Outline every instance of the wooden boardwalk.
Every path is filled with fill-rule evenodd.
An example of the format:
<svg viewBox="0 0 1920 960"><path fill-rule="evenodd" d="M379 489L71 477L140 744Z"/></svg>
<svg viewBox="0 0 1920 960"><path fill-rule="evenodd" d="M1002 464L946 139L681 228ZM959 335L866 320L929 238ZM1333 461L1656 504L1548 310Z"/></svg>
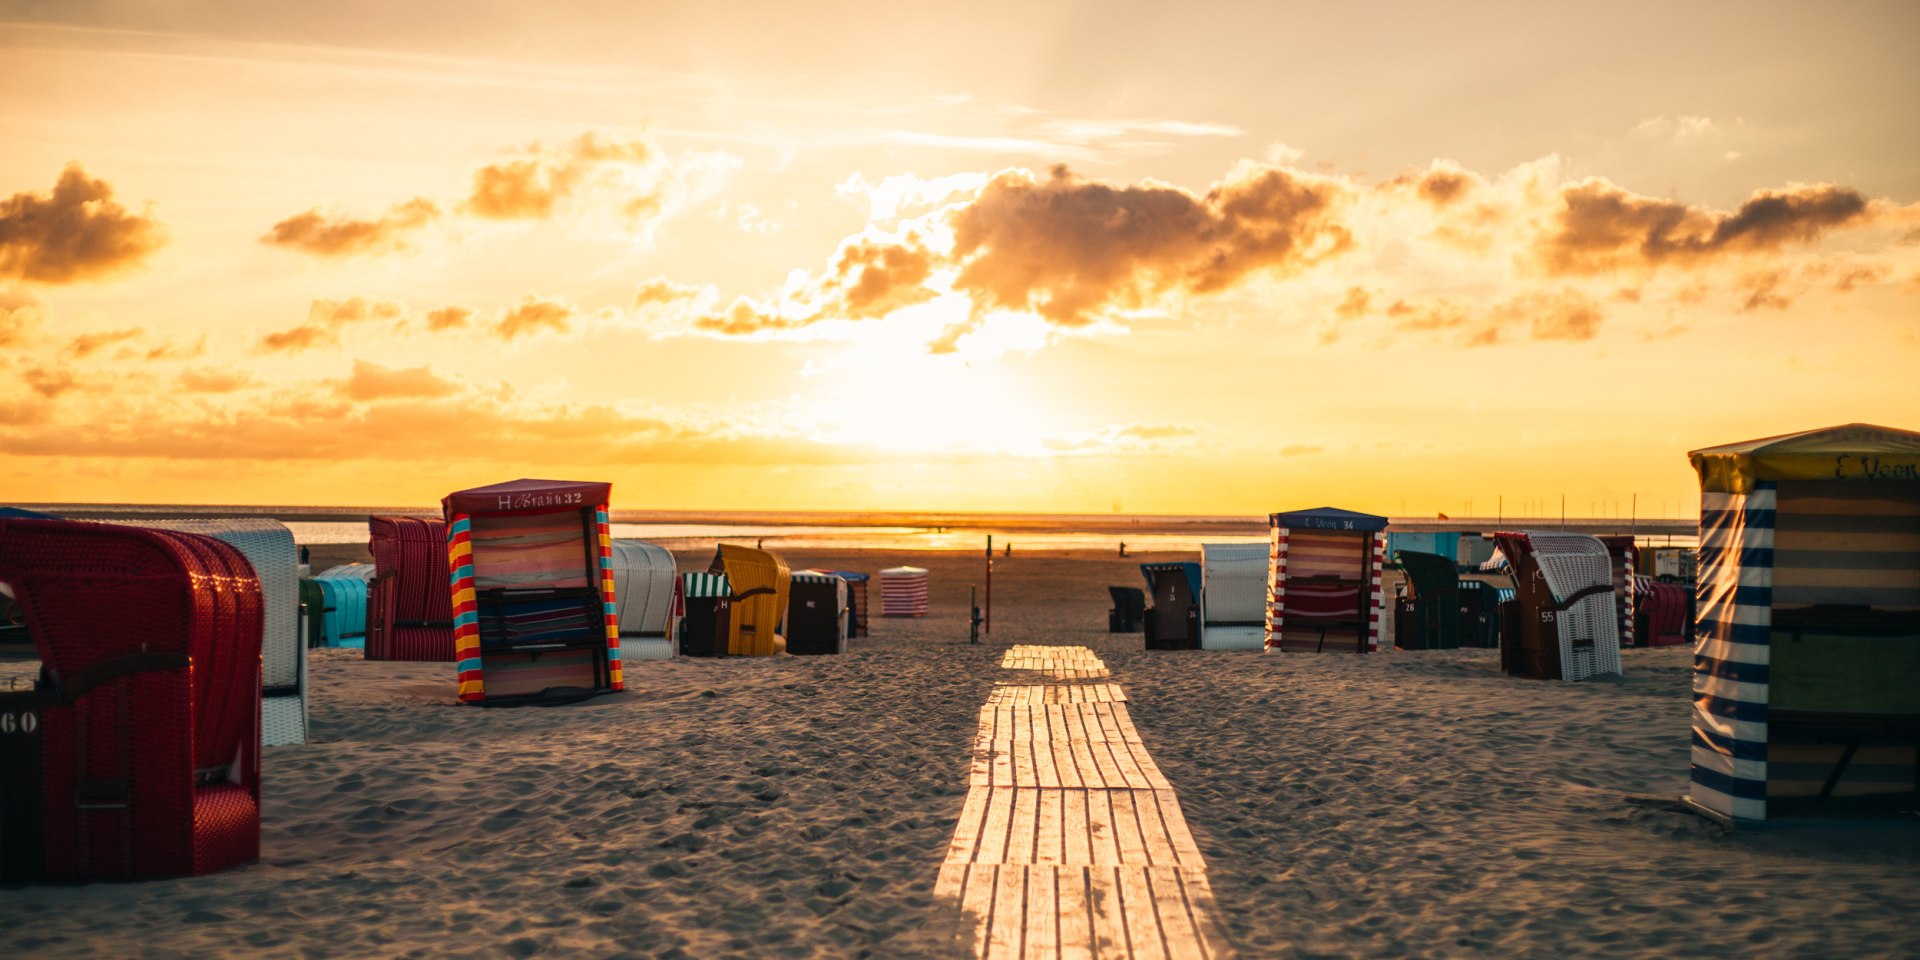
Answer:
<svg viewBox="0 0 1920 960"><path fill-rule="evenodd" d="M1085 681L1108 677L1106 666L1085 647L1014 646L1001 666L1044 678L997 685L980 713L969 791L937 884L937 894L956 901L972 926L973 955L982 958L1214 958L1232 955L1221 936L1202 858L1185 822L1175 793L1138 737L1117 684Z"/></svg>

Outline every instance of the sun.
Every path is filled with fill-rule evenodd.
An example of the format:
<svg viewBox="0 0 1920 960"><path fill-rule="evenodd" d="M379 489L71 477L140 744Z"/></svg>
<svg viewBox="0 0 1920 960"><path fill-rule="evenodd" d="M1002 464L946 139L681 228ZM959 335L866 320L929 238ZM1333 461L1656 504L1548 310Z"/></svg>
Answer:
<svg viewBox="0 0 1920 960"><path fill-rule="evenodd" d="M811 364L806 375L811 387L800 400L800 418L812 424L815 440L900 452L1009 455L1028 457L1051 456L1047 439L1060 433L1061 419L1040 391L1007 363L1008 355L1044 347L1048 334L1044 320L1024 314L994 313L973 322L970 302L962 295L951 294L895 312L882 323L864 323L840 352ZM930 344L952 341L946 352L934 352Z"/></svg>

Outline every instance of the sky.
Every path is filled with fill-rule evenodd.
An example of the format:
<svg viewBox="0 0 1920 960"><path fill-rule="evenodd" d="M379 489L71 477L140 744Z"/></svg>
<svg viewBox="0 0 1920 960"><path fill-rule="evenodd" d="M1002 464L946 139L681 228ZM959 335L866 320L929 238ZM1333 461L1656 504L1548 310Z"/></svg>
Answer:
<svg viewBox="0 0 1920 960"><path fill-rule="evenodd" d="M1682 517L1697 506L1686 450L1852 421L1920 430L1920 59L1920 7L1910 3L1789 4L779 3L0 2L0 501L429 505L449 491L522 476L613 481L616 509L901 510L1250 514L1323 505L1397 515L1558 515Z"/></svg>

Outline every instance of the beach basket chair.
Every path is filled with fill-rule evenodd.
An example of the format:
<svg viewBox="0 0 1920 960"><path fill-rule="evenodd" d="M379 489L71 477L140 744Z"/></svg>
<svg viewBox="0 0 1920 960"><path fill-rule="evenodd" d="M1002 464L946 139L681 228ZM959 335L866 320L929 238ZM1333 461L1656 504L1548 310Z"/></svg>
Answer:
<svg viewBox="0 0 1920 960"><path fill-rule="evenodd" d="M3 833L38 841L37 851L9 842L6 851L17 871L22 857L37 859L44 878L65 881L157 878L205 874L257 859L259 848L262 602L258 579L242 553L224 542L197 534L114 525L32 520L0 520L0 577L19 602L43 665L30 710L9 710L16 720L30 712L39 737L37 769L0 771L0 779L14 784L38 776L38 790L12 790L14 802L24 793L38 793L38 810L9 810ZM38 821L20 831L19 817Z"/></svg>
<svg viewBox="0 0 1920 960"><path fill-rule="evenodd" d="M1458 574L1454 560L1439 555L1413 551L1398 551L1393 557L1405 574L1410 588L1411 611L1396 622L1396 646L1404 650L1427 649L1454 649L1460 646L1461 609Z"/></svg>
<svg viewBox="0 0 1920 960"><path fill-rule="evenodd" d="M1689 613L1691 592L1677 584L1658 581L1651 577L1636 576L1633 582L1637 597L1634 609L1637 622L1635 636L1637 644L1644 646L1667 646L1690 642L1692 630Z"/></svg>
<svg viewBox="0 0 1920 960"><path fill-rule="evenodd" d="M836 575L821 570L803 570L790 573L788 605L784 625L787 653L797 655L845 654L847 647L848 590L846 581Z"/></svg>
<svg viewBox="0 0 1920 960"><path fill-rule="evenodd" d="M1502 606L1501 666L1511 675L1541 679L1580 680L1597 674L1621 674L1618 607L1614 596L1613 565L1607 547L1591 535L1535 531L1496 533L1501 552L1509 559L1515 578L1516 600Z"/></svg>
<svg viewBox="0 0 1920 960"><path fill-rule="evenodd" d="M1142 629L1145 616L1145 592L1140 588L1109 586L1108 590L1112 604L1108 617L1108 633L1127 633L1138 632Z"/></svg>
<svg viewBox="0 0 1920 960"><path fill-rule="evenodd" d="M684 656L723 657L728 655L727 639L730 633L731 587L725 575L705 572L688 572L681 576L682 615L678 624L680 653Z"/></svg>
<svg viewBox="0 0 1920 960"><path fill-rule="evenodd" d="M369 589L367 635L363 654L367 660L454 662L453 616L447 556L446 521L439 519L404 517L368 517L370 544L376 572Z"/></svg>
<svg viewBox="0 0 1920 960"><path fill-rule="evenodd" d="M611 543L611 574L614 580L622 660L670 660L676 655L675 626L677 611L681 609L680 582L673 555L662 547L636 540L618 539Z"/></svg>
<svg viewBox="0 0 1920 960"><path fill-rule="evenodd" d="M1462 578L1457 581L1456 588L1460 604L1460 645L1464 647L1487 648L1499 648L1498 590L1494 585L1480 580Z"/></svg>
<svg viewBox="0 0 1920 960"><path fill-rule="evenodd" d="M1152 603L1143 610L1145 648L1149 650L1197 649L1199 645L1199 615L1198 598L1201 593L1201 569L1199 564L1190 562L1158 562L1139 565Z"/></svg>
<svg viewBox="0 0 1920 960"><path fill-rule="evenodd" d="M264 616L262 640L263 708L263 746L274 746L307 742L307 660L299 614L301 601L298 551L292 532L283 524L272 519L228 518L142 521L133 525L200 534L218 539L241 552L259 580Z"/></svg>

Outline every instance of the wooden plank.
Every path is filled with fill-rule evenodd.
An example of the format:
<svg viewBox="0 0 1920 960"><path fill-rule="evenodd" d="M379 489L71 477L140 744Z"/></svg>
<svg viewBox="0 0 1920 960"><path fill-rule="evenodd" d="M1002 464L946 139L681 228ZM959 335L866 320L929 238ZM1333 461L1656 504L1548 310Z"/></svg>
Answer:
<svg viewBox="0 0 1920 960"><path fill-rule="evenodd" d="M1129 957L1129 943L1123 918L1121 898L1115 877L1115 866L1102 866L1088 869L1088 898L1095 954L1101 957Z"/></svg>
<svg viewBox="0 0 1920 960"><path fill-rule="evenodd" d="M992 907L992 918L989 927L986 957L1016 960L1020 957L1023 947L1026 912L1024 903L1026 870L999 866L995 870L997 878Z"/></svg>
<svg viewBox="0 0 1920 960"><path fill-rule="evenodd" d="M972 917L973 956L985 956L989 945L993 900L998 867L974 865L968 868L961 899L963 913Z"/></svg>
<svg viewBox="0 0 1920 960"><path fill-rule="evenodd" d="M1024 871L1026 882L1025 944L1021 956L1030 960L1055 960L1059 955L1059 940L1058 931L1060 920L1057 892L1057 872L1049 867L1031 867Z"/></svg>
<svg viewBox="0 0 1920 960"><path fill-rule="evenodd" d="M1129 804L1133 808L1146 856L1145 862L1152 865L1178 866L1178 858L1156 798L1156 791L1140 790L1125 791Z"/></svg>
<svg viewBox="0 0 1920 960"><path fill-rule="evenodd" d="M1168 957L1172 960L1206 960L1209 951L1200 935L1190 909L1179 870L1153 866L1147 870L1152 902L1157 913Z"/></svg>
<svg viewBox="0 0 1920 960"><path fill-rule="evenodd" d="M1125 741L1126 752L1134 766L1139 770L1141 778L1148 787L1154 789L1172 789L1172 785L1166 778L1144 744L1138 741Z"/></svg>
<svg viewBox="0 0 1920 960"><path fill-rule="evenodd" d="M1174 854L1174 862L1183 867L1204 870L1204 862L1182 813L1175 792L1171 790L1153 790L1136 792L1136 799L1145 802L1149 796L1166 833ZM1143 807L1142 818L1147 815Z"/></svg>
<svg viewBox="0 0 1920 960"><path fill-rule="evenodd" d="M1064 788L1080 789L1087 786L1079 773L1079 765L1074 752L1075 742L1070 740L1058 740L1045 743L1053 758L1053 766L1058 779L1058 785Z"/></svg>
<svg viewBox="0 0 1920 960"><path fill-rule="evenodd" d="M1013 864L1030 864L1034 862L1035 843L1038 831L1038 790L1021 788L1013 790L1013 810L1008 829L1008 840L1004 863Z"/></svg>
<svg viewBox="0 0 1920 960"><path fill-rule="evenodd" d="M1020 787L1032 787L1038 784L1034 755L1036 746L1031 740L1005 742L1003 746L1013 758L1011 770L1012 776L1011 784Z"/></svg>
<svg viewBox="0 0 1920 960"><path fill-rule="evenodd" d="M1140 824L1133 803L1132 790L1108 790L1115 839L1119 856L1117 863L1128 865L1146 865L1150 862L1141 833Z"/></svg>
<svg viewBox="0 0 1920 960"><path fill-rule="evenodd" d="M989 788L989 800L975 854L977 862L988 864L997 864L1006 862L1008 832L1012 816L1013 796L1011 787Z"/></svg>
<svg viewBox="0 0 1920 960"><path fill-rule="evenodd" d="M950 860L941 866L936 882L935 897L960 900L964 890L970 864Z"/></svg>
<svg viewBox="0 0 1920 960"><path fill-rule="evenodd" d="M1037 864L1058 864L1064 861L1063 841L1064 817L1064 790L1043 790L1038 792L1039 803L1037 816L1035 849L1033 862Z"/></svg>
<svg viewBox="0 0 1920 960"><path fill-rule="evenodd" d="M1090 789L1101 789L1107 785L1094 758L1093 752L1097 744L1082 740L1068 741L1068 749L1074 760L1076 778L1083 787Z"/></svg>
<svg viewBox="0 0 1920 960"><path fill-rule="evenodd" d="M1030 740L1025 743L1033 750L1035 780L1032 785L1044 788L1057 788L1062 785L1061 776L1056 769L1055 758L1056 742L1051 740Z"/></svg>
<svg viewBox="0 0 1920 960"><path fill-rule="evenodd" d="M1090 864L1104 866L1122 864L1110 801L1110 790L1090 790L1086 793L1087 803L1087 830L1089 838Z"/></svg>
<svg viewBox="0 0 1920 960"><path fill-rule="evenodd" d="M1197 937L1206 955L1212 958L1230 957L1233 952L1225 937L1224 929L1219 919L1218 907L1203 869L1183 869L1177 872Z"/></svg>
<svg viewBox="0 0 1920 960"><path fill-rule="evenodd" d="M1094 864L1091 834L1088 821L1088 791L1080 790L1061 791L1062 823L1062 849L1064 862L1071 866L1088 866Z"/></svg>
<svg viewBox="0 0 1920 960"><path fill-rule="evenodd" d="M1067 867L1056 871L1058 914L1058 939L1060 960L1094 960L1094 944L1087 881L1086 867Z"/></svg>
<svg viewBox="0 0 1920 960"><path fill-rule="evenodd" d="M989 797L989 792L981 789L969 789L948 850L947 862L968 862L974 860Z"/></svg>
<svg viewBox="0 0 1920 960"><path fill-rule="evenodd" d="M1135 960L1163 960L1167 956L1165 939L1159 924L1150 884L1144 867L1129 866L1116 869L1116 878L1130 946Z"/></svg>

